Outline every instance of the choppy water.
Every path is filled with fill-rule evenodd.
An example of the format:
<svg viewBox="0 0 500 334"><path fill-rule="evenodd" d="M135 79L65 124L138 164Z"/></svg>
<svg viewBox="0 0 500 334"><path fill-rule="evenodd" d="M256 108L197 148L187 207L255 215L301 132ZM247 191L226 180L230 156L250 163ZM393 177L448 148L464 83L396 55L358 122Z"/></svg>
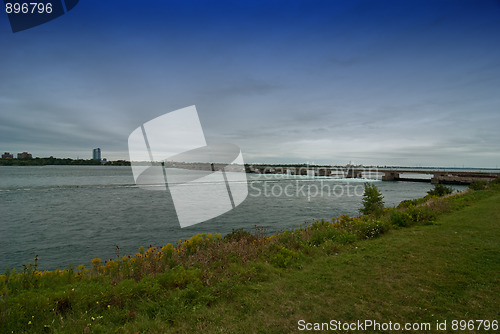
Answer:
<svg viewBox="0 0 500 334"><path fill-rule="evenodd" d="M93 257L108 258L116 257L115 245L120 246L120 255L135 253L140 246L161 245L190 237L194 234L208 232L226 234L237 228L252 229L254 225L262 226L270 232L296 227L317 218L329 218L344 214L357 215L360 207L364 180L348 180L247 174L249 182L249 195L241 205L223 215L203 223L180 229L171 199L167 192L147 191L135 186L130 167L94 166L45 166L39 167L0 167L0 272L7 266L19 268L24 263L31 262L38 253L40 268L51 270L69 265L88 264ZM387 207L397 205L400 201L424 196L433 186L429 183L401 182L385 182L375 181L384 196ZM465 189L462 185L455 189Z"/></svg>

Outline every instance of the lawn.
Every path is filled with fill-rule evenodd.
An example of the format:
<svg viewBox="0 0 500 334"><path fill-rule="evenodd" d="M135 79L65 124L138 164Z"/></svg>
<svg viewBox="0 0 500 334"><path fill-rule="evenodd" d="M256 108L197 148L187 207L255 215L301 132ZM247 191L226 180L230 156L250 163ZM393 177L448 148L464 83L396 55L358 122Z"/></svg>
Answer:
<svg viewBox="0 0 500 334"><path fill-rule="evenodd" d="M500 194L497 193L470 206L443 216L433 225L417 226L407 229L394 230L377 239L359 242L336 255L312 257L305 261L302 269L284 273L264 283L249 285L240 289L233 298L196 312L176 329L189 332L191 328L203 329L208 332L233 333L245 331L275 333L298 332L298 320L314 324L334 320L351 323L360 320L372 320L382 323L431 323L432 332L478 333L499 332L494 330L476 329L480 322L474 324L476 330L452 331L452 320L500 320ZM447 323L447 331L436 331L436 321Z"/></svg>

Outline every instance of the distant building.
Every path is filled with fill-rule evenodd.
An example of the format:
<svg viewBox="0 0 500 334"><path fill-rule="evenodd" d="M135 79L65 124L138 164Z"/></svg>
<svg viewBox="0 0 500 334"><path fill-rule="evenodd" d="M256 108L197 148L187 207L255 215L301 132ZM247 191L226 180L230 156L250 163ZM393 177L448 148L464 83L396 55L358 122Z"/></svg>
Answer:
<svg viewBox="0 0 500 334"><path fill-rule="evenodd" d="M14 158L13 154L8 153L10 152L4 152L6 153L2 154L2 159L12 159Z"/></svg>
<svg viewBox="0 0 500 334"><path fill-rule="evenodd" d="M17 155L17 159L32 159L32 154L31 154L27 152L21 152L23 153L18 153Z"/></svg>
<svg viewBox="0 0 500 334"><path fill-rule="evenodd" d="M93 160L101 161L101 150L100 148L97 148L93 149Z"/></svg>

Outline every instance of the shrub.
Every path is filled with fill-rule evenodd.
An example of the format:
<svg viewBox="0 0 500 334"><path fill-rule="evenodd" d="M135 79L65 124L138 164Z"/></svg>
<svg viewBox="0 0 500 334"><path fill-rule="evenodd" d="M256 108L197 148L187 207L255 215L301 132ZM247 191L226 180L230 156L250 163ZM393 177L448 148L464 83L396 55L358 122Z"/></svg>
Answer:
<svg viewBox="0 0 500 334"><path fill-rule="evenodd" d="M287 268L293 265L299 264L298 263L298 261L300 257L298 252L293 251L283 247L281 247L278 252L271 257L271 263L276 266L282 268Z"/></svg>
<svg viewBox="0 0 500 334"><path fill-rule="evenodd" d="M248 241L252 241L256 239L256 237L249 232L245 230L242 228L238 229L233 229L231 233L227 234L224 238L225 241L234 241L238 242L243 239L247 240Z"/></svg>
<svg viewBox="0 0 500 334"><path fill-rule="evenodd" d="M389 225L385 222L377 220L367 220L361 222L356 226L356 230L357 234L360 239L371 239L375 238L389 230Z"/></svg>
<svg viewBox="0 0 500 334"><path fill-rule="evenodd" d="M345 230L346 231L355 233L356 231L356 224L360 222L363 218L361 217L351 217L348 215L340 215L342 216L336 218L332 218L333 224L337 229Z"/></svg>
<svg viewBox="0 0 500 334"><path fill-rule="evenodd" d="M434 189L428 191L427 193L432 196L436 196L441 197L452 193L452 188L438 183L439 184L435 184Z"/></svg>
<svg viewBox="0 0 500 334"><path fill-rule="evenodd" d="M373 214L377 216L383 211L384 206L383 197L377 187L373 184L365 183L364 186L364 193L362 202L364 206L360 210L361 213L366 215Z"/></svg>
<svg viewBox="0 0 500 334"><path fill-rule="evenodd" d="M405 200L401 201L397 207L398 208L407 208L412 205L417 205L415 199L411 200Z"/></svg>
<svg viewBox="0 0 500 334"><path fill-rule="evenodd" d="M331 224L328 221L320 220L314 222L310 228L311 232L309 239L309 244L317 246L328 240L334 240L337 233L337 229Z"/></svg>
<svg viewBox="0 0 500 334"><path fill-rule="evenodd" d="M347 231L338 231L335 237L335 242L339 244L345 244L354 243L356 240L356 235Z"/></svg>
<svg viewBox="0 0 500 334"><path fill-rule="evenodd" d="M397 208L407 208L411 206L417 206L426 202L430 200L431 199L436 198L439 196L431 195L426 195L425 197L408 200L405 200L401 201Z"/></svg>
<svg viewBox="0 0 500 334"><path fill-rule="evenodd" d="M405 213L410 217L411 221L412 222L416 224L432 224L434 221L437 215L437 213L427 206L423 206L415 207L414 206L407 209Z"/></svg>
<svg viewBox="0 0 500 334"><path fill-rule="evenodd" d="M303 234L303 231L299 230L295 231L286 230L277 235L277 239L281 244L290 249L301 249L306 245L306 241L305 243L302 238ZM270 240L274 239L274 236L273 238L269 238Z"/></svg>
<svg viewBox="0 0 500 334"><path fill-rule="evenodd" d="M483 180L473 181L469 186L469 189L476 191L480 190L484 190L486 188L487 182Z"/></svg>
<svg viewBox="0 0 500 334"><path fill-rule="evenodd" d="M405 211L399 210L395 209L397 210L392 210L390 214L390 220L392 224L393 225L401 227L407 227L411 225L411 219Z"/></svg>
<svg viewBox="0 0 500 334"><path fill-rule="evenodd" d="M202 274L201 270L197 268L186 268L182 266L178 266L174 268L163 273L157 275L157 279L160 284L165 288L178 288L182 289L186 287L189 283L196 282L201 280Z"/></svg>

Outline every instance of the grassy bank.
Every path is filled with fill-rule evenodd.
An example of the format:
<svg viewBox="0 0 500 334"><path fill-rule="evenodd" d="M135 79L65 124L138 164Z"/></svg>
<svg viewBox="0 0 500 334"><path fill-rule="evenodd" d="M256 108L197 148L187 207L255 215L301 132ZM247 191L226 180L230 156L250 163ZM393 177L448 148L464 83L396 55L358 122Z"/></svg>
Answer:
<svg viewBox="0 0 500 334"><path fill-rule="evenodd" d="M500 211L496 208L500 200L498 185L491 185L490 189L442 198L408 201L393 209L385 209L379 217L369 216L355 218L346 216L319 221L299 229L268 236L258 229L252 234L238 230L224 238L217 235L198 235L186 241L158 248L140 249L136 255L104 262L95 258L90 268L82 267L51 272L38 272L34 263L21 273L9 272L0 277L0 328L2 332L93 332L97 333L164 332L270 332L279 333L297 331L299 319L309 323L321 323L335 320L346 322L369 319L381 322L404 323L408 322L431 323L434 330L436 321L446 321L450 333L452 320L499 320ZM468 331L483 333L485 329Z"/></svg>

